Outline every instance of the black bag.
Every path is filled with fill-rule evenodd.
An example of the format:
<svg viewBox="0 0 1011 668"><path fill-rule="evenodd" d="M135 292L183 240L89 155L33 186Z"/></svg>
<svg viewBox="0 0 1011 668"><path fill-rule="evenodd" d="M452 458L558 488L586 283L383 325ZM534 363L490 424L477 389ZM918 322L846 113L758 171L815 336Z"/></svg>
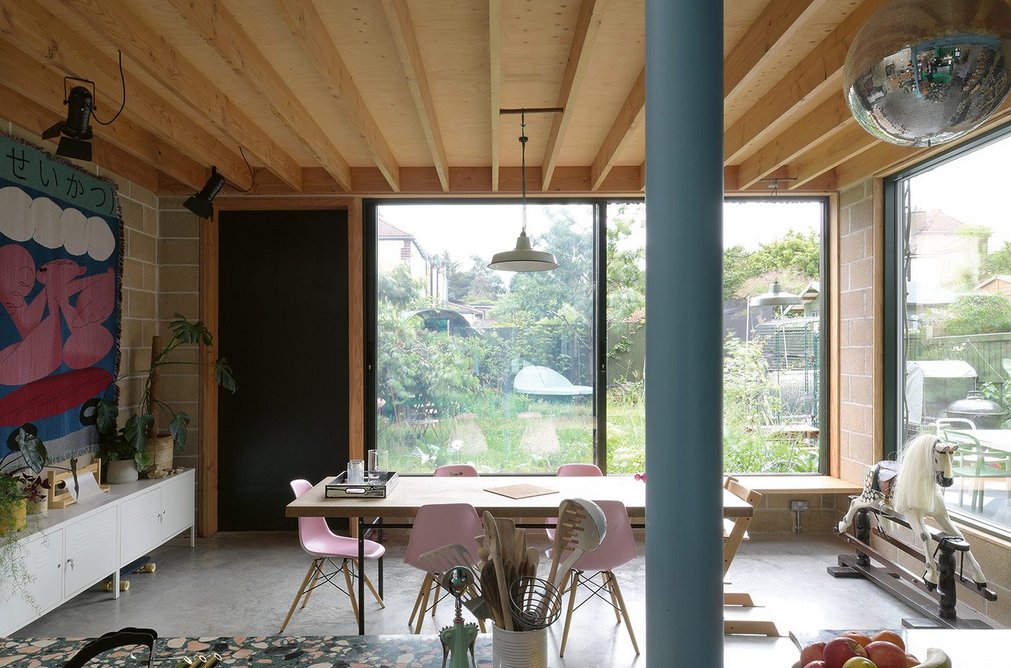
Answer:
<svg viewBox="0 0 1011 668"><path fill-rule="evenodd" d="M137 645L145 645L149 652L147 667L154 668L155 645L158 635L154 629L127 627L116 631L107 633L98 638L91 641L82 648L68 661L64 664L64 668L82 668L93 658L106 651L120 647L127 647Z"/></svg>

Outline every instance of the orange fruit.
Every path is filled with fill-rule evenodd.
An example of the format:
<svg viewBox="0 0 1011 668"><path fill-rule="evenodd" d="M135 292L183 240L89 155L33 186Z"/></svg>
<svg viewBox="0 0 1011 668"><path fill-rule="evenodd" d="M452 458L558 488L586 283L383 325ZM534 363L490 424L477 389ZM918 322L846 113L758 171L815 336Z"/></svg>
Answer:
<svg viewBox="0 0 1011 668"><path fill-rule="evenodd" d="M896 645L904 651L905 651L905 644L900 635L890 630L882 630L871 637L871 641L885 641Z"/></svg>
<svg viewBox="0 0 1011 668"><path fill-rule="evenodd" d="M864 633L857 631L847 631L842 634L843 637L848 637L853 639L863 647L865 647L872 641L871 637Z"/></svg>

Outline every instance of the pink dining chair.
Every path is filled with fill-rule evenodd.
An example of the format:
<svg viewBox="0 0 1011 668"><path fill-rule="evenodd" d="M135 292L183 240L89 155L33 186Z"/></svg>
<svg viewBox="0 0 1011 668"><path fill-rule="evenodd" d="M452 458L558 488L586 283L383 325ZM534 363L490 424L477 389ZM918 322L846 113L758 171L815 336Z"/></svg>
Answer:
<svg viewBox="0 0 1011 668"><path fill-rule="evenodd" d="M606 533L604 539L595 551L585 553L575 562L563 579L568 581L569 598L559 655L563 657L574 610L592 597L607 601L615 611L616 622L620 624L623 618L636 655L640 655L639 650L622 594L613 570L637 558L636 545L626 508L622 502L610 500L595 501L604 512L606 520ZM588 592L587 599L576 606L577 592L582 585ZM597 575L601 575L603 584L599 585L593 581ZM609 600L604 598L602 591L607 593Z"/></svg>
<svg viewBox="0 0 1011 668"><path fill-rule="evenodd" d="M425 577L422 583L409 620L409 626L413 625L415 634L420 634L425 614L428 610L428 603L433 591L436 597L432 607L433 617L441 588L440 583L442 573L430 571L428 567L419 557L427 552L452 544L460 544L468 550L471 562L462 566L472 566L477 564L478 546L474 538L483 535L483 525L474 507L465 503L449 503L445 504L428 504L420 507L414 521L404 558L404 563L425 572Z"/></svg>
<svg viewBox="0 0 1011 668"><path fill-rule="evenodd" d="M437 467L432 475L435 477L478 477L479 473L475 466L468 464L456 464L454 465L445 465Z"/></svg>
<svg viewBox="0 0 1011 668"><path fill-rule="evenodd" d="M323 517L298 517L298 524L300 545L313 559L278 633L283 633L293 614L300 598L304 597L301 608L305 608L314 589L322 584L318 582L320 578L347 594L350 600L354 617L358 618L358 603L355 596L352 580L357 575L354 568L358 555L358 543L356 539L337 535L332 532ZM381 559L385 552L385 547L377 542L364 540L364 555L367 560ZM312 484L302 478L289 482L296 499L312 488ZM381 607L385 605L367 574L362 573L366 584ZM333 580L342 572L344 577L346 592ZM327 563L333 568L332 572L324 570ZM341 559L339 566L334 560Z"/></svg>
<svg viewBox="0 0 1011 668"><path fill-rule="evenodd" d="M602 477L603 474L599 467L593 464L577 463L572 463L568 464L564 464L557 469L556 476L561 477ZM555 530L553 527L557 522L557 518L546 518L545 523L553 526L545 529L549 540L554 542Z"/></svg>

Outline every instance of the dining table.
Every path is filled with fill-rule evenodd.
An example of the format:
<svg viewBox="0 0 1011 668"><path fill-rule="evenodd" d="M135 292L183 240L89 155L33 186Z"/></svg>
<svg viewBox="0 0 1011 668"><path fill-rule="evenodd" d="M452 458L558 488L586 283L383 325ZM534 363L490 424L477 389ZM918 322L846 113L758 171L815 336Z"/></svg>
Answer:
<svg viewBox="0 0 1011 668"><path fill-rule="evenodd" d="M541 528L549 526L544 519L557 516L559 503L564 499L617 500L625 504L633 528L644 528L646 516L645 483L631 476L611 475L600 477L517 476L440 477L403 475L385 497L366 497L326 498L326 487L336 476L328 476L286 506L286 517L313 517L357 519L358 573L364 573L364 541L369 531L393 528L410 528L420 508L427 504L464 503L472 505L480 516L485 510L497 517L513 518L521 528ZM725 489L723 489L723 517L733 520L753 517L754 507ZM365 635L365 605L358 605L359 634ZM364 578L358 577L358 601L365 601ZM378 567L379 590L382 597L382 562Z"/></svg>

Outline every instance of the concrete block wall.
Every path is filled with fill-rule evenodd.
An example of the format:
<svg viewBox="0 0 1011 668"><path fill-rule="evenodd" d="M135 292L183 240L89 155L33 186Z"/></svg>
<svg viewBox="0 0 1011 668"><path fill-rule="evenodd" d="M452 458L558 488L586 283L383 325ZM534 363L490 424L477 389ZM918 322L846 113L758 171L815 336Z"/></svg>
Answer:
<svg viewBox="0 0 1011 668"><path fill-rule="evenodd" d="M875 424L881 419L879 406L875 406L873 390L876 359L874 345L874 333L880 315L875 313L875 305L881 296L875 292L884 289L874 281L874 255L877 233L874 223L872 181L868 180L842 191L839 196L839 211L840 387L840 478L861 485L867 464L878 458L874 445Z"/></svg>
<svg viewBox="0 0 1011 668"><path fill-rule="evenodd" d="M192 321L200 319L199 288L200 283L199 244L200 219L182 207L184 198L162 197L159 203L158 262L159 267L158 330L164 344L171 335L169 325L178 313ZM190 365L165 367L160 378L159 397L175 410L185 411L191 418L185 451L176 453L175 461L177 466L196 467L198 462L197 449L199 434L199 375L197 367ZM190 362L198 362L198 350L194 345L179 349L173 354L172 359Z"/></svg>

